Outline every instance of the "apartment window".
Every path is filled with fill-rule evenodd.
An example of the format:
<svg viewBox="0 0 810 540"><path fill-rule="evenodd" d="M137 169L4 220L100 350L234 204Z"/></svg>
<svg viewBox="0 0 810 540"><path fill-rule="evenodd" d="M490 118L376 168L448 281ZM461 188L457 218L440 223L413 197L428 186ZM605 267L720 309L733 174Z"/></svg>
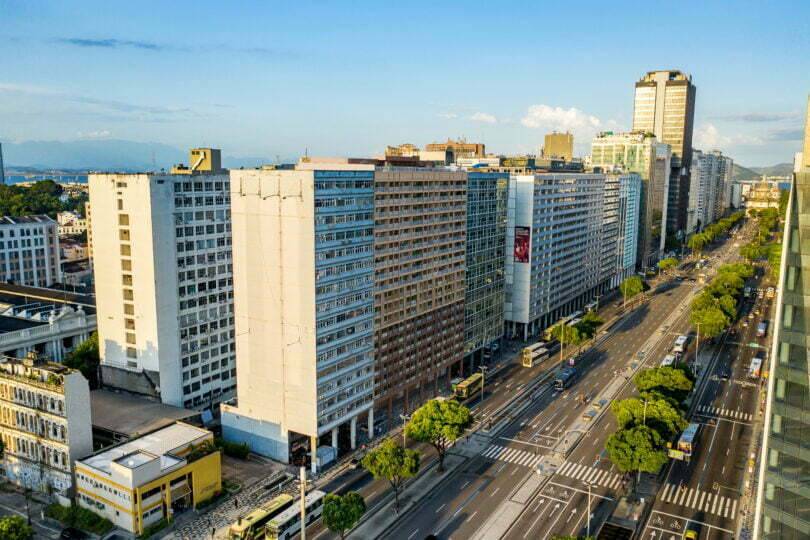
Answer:
<svg viewBox="0 0 810 540"><path fill-rule="evenodd" d="M123 299L131 301L134 300L133 290L129 289L123 289Z"/></svg>
<svg viewBox="0 0 810 540"><path fill-rule="evenodd" d="M129 245L121 245L120 248L120 254L123 256L131 256L131 249Z"/></svg>
<svg viewBox="0 0 810 540"><path fill-rule="evenodd" d="M129 226L129 218L128 214L119 214L119 225L124 226Z"/></svg>
<svg viewBox="0 0 810 540"><path fill-rule="evenodd" d="M117 199L117 207L119 211L122 210L123 210L123 200L121 199Z"/></svg>
<svg viewBox="0 0 810 540"><path fill-rule="evenodd" d="M129 242L130 240L130 231L127 229L120 229L119 232L119 240Z"/></svg>
<svg viewBox="0 0 810 540"><path fill-rule="evenodd" d="M132 265L131 260L127 260L123 259L121 261L121 269L124 271L131 271L132 269Z"/></svg>
<svg viewBox="0 0 810 540"><path fill-rule="evenodd" d="M127 347L126 350L126 354L128 358L137 358L137 352L135 348L133 347Z"/></svg>
<svg viewBox="0 0 810 540"><path fill-rule="evenodd" d="M128 330L135 330L135 323L134 319L130 319L129 318L125 319L125 328Z"/></svg>
<svg viewBox="0 0 810 540"><path fill-rule="evenodd" d="M125 303L124 306L124 313L127 315L134 315L134 305Z"/></svg>
<svg viewBox="0 0 810 540"><path fill-rule="evenodd" d="M136 337L134 333L131 333L127 332L126 335L126 343L129 344L135 344L136 342Z"/></svg>
<svg viewBox="0 0 810 540"><path fill-rule="evenodd" d="M126 286L132 286L133 282L132 279L132 275L127 274L123 274L125 275L122 275L122 284Z"/></svg>

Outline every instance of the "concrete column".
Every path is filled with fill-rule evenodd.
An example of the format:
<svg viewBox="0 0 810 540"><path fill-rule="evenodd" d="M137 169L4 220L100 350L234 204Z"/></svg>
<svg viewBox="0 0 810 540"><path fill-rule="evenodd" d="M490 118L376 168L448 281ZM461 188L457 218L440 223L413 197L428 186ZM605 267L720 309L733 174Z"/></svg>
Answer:
<svg viewBox="0 0 810 540"><path fill-rule="evenodd" d="M356 447L356 436L357 420L357 416L351 418L350 425L350 447L353 451Z"/></svg>
<svg viewBox="0 0 810 540"><path fill-rule="evenodd" d="M317 456L318 436L313 436L315 437L310 437L310 443L311 465L311 473L316 474L318 469L317 466Z"/></svg>
<svg viewBox="0 0 810 540"><path fill-rule="evenodd" d="M368 425L367 427L369 435L369 440L373 439L375 435L374 430L374 411L373 406L368 412Z"/></svg>
<svg viewBox="0 0 810 540"><path fill-rule="evenodd" d="M336 449L337 451L338 447L338 428L336 427L334 428L333 428L331 433L332 437L332 447Z"/></svg>

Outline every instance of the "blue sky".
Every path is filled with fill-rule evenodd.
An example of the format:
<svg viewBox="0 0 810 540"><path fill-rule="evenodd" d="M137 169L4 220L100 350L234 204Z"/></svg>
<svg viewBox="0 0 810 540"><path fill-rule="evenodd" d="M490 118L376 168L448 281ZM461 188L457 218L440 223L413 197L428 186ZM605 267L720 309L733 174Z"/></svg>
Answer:
<svg viewBox="0 0 810 540"><path fill-rule="evenodd" d="M547 129L573 129L579 151L584 153L595 130L630 128L634 82L647 70L676 68L692 74L697 91L695 146L707 150L718 147L746 166L790 161L800 145L802 118L810 89L810 1L733 2L727 1L493 2L207 2L136 2L0 0L0 141L108 138L164 143L181 148L200 145L217 146L230 156L294 157L307 151L321 155L368 155L380 152L386 144L409 142L420 144L460 136L485 142L490 151L506 153L535 151Z"/></svg>

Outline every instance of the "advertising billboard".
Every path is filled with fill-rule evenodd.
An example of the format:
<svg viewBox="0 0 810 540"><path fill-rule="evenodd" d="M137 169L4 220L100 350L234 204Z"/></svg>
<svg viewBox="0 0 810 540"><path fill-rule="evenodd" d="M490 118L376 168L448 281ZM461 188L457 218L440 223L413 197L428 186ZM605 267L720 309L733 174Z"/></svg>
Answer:
<svg viewBox="0 0 810 540"><path fill-rule="evenodd" d="M514 261L517 263L529 263L530 238L530 227L522 226L515 226L514 233Z"/></svg>

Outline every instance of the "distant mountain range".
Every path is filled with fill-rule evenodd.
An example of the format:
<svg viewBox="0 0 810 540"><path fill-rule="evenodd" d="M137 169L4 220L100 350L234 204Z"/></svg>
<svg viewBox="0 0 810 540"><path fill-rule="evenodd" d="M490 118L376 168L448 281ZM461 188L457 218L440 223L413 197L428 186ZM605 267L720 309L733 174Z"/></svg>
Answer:
<svg viewBox="0 0 810 540"><path fill-rule="evenodd" d="M793 169L793 165L790 163L781 163L776 165L764 167L749 167L747 168L734 163L733 178L740 180L758 180L762 175L773 176L791 176Z"/></svg>
<svg viewBox="0 0 810 540"><path fill-rule="evenodd" d="M82 171L95 170L109 170L131 172L167 169L178 163L186 163L188 159L188 152L171 146L159 143L144 143L124 140L105 139L101 140L53 141L29 141L17 143L3 143L3 156L6 169L48 170L52 169ZM273 162L268 158L260 158L223 156L223 166L229 168L252 167Z"/></svg>

